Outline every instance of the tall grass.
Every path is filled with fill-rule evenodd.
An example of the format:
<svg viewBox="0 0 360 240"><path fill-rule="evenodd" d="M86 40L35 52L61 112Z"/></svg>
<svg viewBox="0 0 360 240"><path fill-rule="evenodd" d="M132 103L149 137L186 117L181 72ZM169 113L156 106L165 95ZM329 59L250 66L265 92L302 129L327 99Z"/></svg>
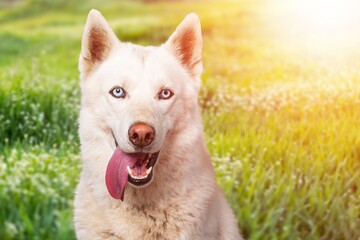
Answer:
<svg viewBox="0 0 360 240"><path fill-rule="evenodd" d="M23 150L21 145L14 147L1 157L0 166L0 195L1 199L0 220L0 233L1 239L73 239L73 235L71 201L79 172L79 157L74 148L65 150L60 149L56 146L47 150L43 143Z"/></svg>
<svg viewBox="0 0 360 240"><path fill-rule="evenodd" d="M218 1L185 3L179 2L146 4L139 1L90 1L80 4L65 0L18 1L15 5L6 5L0 11L0 185L0 239L75 239L72 224L72 199L80 169L79 144L77 133L77 119L79 99L77 60L80 49L80 39L88 10L93 7L101 10L122 40L148 45L162 43L186 13L195 10L201 17L204 36L204 64L203 85L199 101L202 111L207 143L217 174L217 178L238 218L240 227L247 239L359 239L360 235L360 174L358 170L360 166L360 106L359 63L354 59L334 64L335 59L317 59L277 42L264 25L264 11L258 1Z"/></svg>
<svg viewBox="0 0 360 240"><path fill-rule="evenodd" d="M360 202L358 188L360 176L357 170L359 166L359 151L360 139L358 135L359 127L356 123L359 118L358 103L358 94L347 99L347 104L341 101L328 106L326 102L331 102L332 94L326 94L324 101L310 102L302 95L302 106L291 101L291 106L275 109L253 96L252 102L257 105L249 108L247 104L228 109L227 113L205 111L205 124L207 131L208 143L217 171L219 181L225 190L238 214L240 225L246 226L245 231L251 239L293 239L357 239L359 235L358 231ZM267 98L265 102L274 101L281 101L282 96ZM352 89L345 91L351 95ZM299 97L294 93L293 98Z"/></svg>

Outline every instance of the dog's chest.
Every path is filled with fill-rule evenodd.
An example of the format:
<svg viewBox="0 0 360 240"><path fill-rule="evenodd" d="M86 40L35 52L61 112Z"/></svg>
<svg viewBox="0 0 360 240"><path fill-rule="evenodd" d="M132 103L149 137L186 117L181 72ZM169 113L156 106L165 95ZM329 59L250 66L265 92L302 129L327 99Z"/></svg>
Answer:
<svg viewBox="0 0 360 240"><path fill-rule="evenodd" d="M197 228L194 214L186 211L182 208L178 206L170 206L163 209L140 207L124 207L123 212L118 219L117 223L112 225L112 230L115 236L117 236L121 239L127 240L138 239L177 239L181 238L183 232L188 232L188 230Z"/></svg>

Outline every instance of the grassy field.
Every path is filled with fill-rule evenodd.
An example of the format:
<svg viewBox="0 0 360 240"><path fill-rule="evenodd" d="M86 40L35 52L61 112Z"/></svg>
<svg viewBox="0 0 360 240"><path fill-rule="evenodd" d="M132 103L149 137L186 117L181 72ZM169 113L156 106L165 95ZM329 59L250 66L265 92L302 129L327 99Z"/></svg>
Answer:
<svg viewBox="0 0 360 240"><path fill-rule="evenodd" d="M217 174L217 178L237 216L240 228L247 239L319 239L360 240L360 230L360 49L353 48L351 53L321 51L322 43L315 51L308 45L299 44L304 38L285 38L281 29L291 28L286 21L276 25L275 19L281 19L281 6L270 6L263 0L168 2L145 3L140 1L92 0L79 2L68 0L31 0L25 1L4 1L0 6L0 239L75 239L72 221L72 198L81 167L77 129L79 93L77 62L80 50L81 35L89 9L97 8L105 15L121 40L147 45L159 44L166 40L187 12L196 11L201 18L204 37L204 63L203 86L200 97L207 142Z"/></svg>

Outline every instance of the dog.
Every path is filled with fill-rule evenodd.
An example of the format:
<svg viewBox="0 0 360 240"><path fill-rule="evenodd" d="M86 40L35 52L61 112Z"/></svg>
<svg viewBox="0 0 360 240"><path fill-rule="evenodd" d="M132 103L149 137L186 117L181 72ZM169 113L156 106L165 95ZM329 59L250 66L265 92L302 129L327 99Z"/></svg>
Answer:
<svg viewBox="0 0 360 240"><path fill-rule="evenodd" d="M200 21L195 13L188 14L165 43L160 46L145 47L119 41L104 17L96 10L91 10L88 16L82 40L81 54L79 60L81 99L79 122L79 131L83 168L76 191L74 203L74 221L77 239L120 239L124 240L171 239L219 239L234 240L242 239L236 219L221 189L217 186L213 167L204 140L201 118L197 101L202 70L202 39Z"/></svg>

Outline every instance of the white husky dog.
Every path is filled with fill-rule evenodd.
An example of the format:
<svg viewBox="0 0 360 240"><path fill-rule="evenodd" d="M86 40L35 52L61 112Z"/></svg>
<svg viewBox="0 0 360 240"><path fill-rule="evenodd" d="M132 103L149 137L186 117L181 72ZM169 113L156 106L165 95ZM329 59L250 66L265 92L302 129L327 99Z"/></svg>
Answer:
<svg viewBox="0 0 360 240"><path fill-rule="evenodd" d="M75 226L77 239L121 239L125 240L170 239L207 239L241 239L236 220L222 192L216 184L214 172L204 141L202 126L197 100L202 69L202 40L200 23L196 14L188 14L164 45L157 47L144 47L119 41L106 21L98 11L90 10L83 36L79 67L81 75L81 89L82 93L79 130L83 163L83 168L75 199Z"/></svg>

